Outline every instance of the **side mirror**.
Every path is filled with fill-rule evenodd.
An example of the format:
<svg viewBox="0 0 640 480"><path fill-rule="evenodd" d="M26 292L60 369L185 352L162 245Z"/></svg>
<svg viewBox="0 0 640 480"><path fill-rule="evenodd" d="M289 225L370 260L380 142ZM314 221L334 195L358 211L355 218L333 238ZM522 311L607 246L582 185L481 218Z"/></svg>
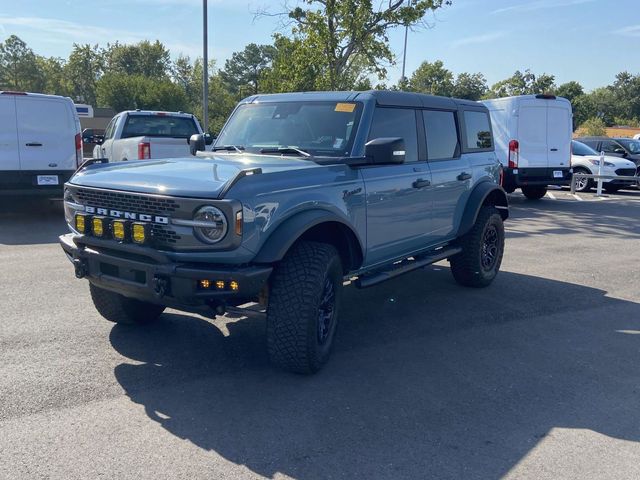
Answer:
<svg viewBox="0 0 640 480"><path fill-rule="evenodd" d="M626 154L625 150L622 148L618 148L620 147L613 149L613 153L617 154L621 154L622 155Z"/></svg>
<svg viewBox="0 0 640 480"><path fill-rule="evenodd" d="M205 141L205 145L210 145L214 142L215 138L210 134L206 133L205 135L204 133Z"/></svg>
<svg viewBox="0 0 640 480"><path fill-rule="evenodd" d="M94 135L92 141L93 144L99 145L103 144L104 140L104 136L102 135Z"/></svg>
<svg viewBox="0 0 640 480"><path fill-rule="evenodd" d="M404 139L400 137L383 137L374 139L366 143L365 148L365 156L368 164L401 164L405 162L405 156L406 156Z"/></svg>
<svg viewBox="0 0 640 480"><path fill-rule="evenodd" d="M193 134L188 141L190 147L190 151L191 155L195 156L198 151L205 151L205 134Z"/></svg>

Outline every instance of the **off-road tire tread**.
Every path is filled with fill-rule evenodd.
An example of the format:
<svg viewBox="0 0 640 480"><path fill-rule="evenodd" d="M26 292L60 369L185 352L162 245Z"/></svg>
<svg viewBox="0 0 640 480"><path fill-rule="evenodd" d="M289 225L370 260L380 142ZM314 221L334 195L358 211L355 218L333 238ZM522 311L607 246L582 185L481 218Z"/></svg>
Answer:
<svg viewBox="0 0 640 480"><path fill-rule="evenodd" d="M316 310L324 285L325 273L332 263L340 259L337 250L330 244L308 241L300 241L275 268L270 286L267 314L267 346L270 359L273 364L287 371L306 374L314 373L320 369L327 358L317 358L315 346L310 343L310 335L315 340L316 330L310 331L308 315L318 315ZM336 296L340 295L339 286L336 290Z"/></svg>
<svg viewBox="0 0 640 480"><path fill-rule="evenodd" d="M504 229L501 216L496 208L492 206L483 206L478 214L476 221L471 230L464 235L460 240L461 252L450 259L451 272L457 283L464 286L478 288L485 287L492 283L495 276L488 278L482 273L481 268L479 252L482 246L483 234L485 225L493 219L497 221L501 240L499 258L495 267L496 276L500 267L504 250Z"/></svg>
<svg viewBox="0 0 640 480"><path fill-rule="evenodd" d="M90 284L90 294L95 307L100 314L107 320L115 323L131 325L140 324L146 324L156 320L166 308L162 306L125 297L117 293L106 290Z"/></svg>

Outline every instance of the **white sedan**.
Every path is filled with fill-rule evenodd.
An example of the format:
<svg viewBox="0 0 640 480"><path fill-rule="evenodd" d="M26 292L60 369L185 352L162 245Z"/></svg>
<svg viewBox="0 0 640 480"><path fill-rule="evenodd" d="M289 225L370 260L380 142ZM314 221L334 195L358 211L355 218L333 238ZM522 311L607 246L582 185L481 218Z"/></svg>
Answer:
<svg viewBox="0 0 640 480"><path fill-rule="evenodd" d="M581 173L598 175L599 171L600 154L590 147L580 142L574 140L572 143L572 152L571 163L574 173ZM619 157L611 156L605 156L601 172L602 175L615 176L636 176L636 166L634 162ZM622 188L637 185L637 181L623 180L603 179L603 188L609 193L614 193ZM576 181L576 191L581 192L589 191L596 183L593 179L579 178Z"/></svg>

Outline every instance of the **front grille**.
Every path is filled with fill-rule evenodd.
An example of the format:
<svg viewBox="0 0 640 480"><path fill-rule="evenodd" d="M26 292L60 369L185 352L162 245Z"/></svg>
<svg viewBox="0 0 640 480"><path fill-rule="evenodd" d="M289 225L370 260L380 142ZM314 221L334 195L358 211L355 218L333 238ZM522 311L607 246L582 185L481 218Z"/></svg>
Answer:
<svg viewBox="0 0 640 480"><path fill-rule="evenodd" d="M623 169L625 168L621 169L618 169L615 171L616 175L621 176L635 176L636 174L636 170L631 168Z"/></svg>
<svg viewBox="0 0 640 480"><path fill-rule="evenodd" d="M74 193L76 198L80 204L150 215L167 215L174 212L179 208L179 204L173 199L155 197L144 195L78 188Z"/></svg>
<svg viewBox="0 0 640 480"><path fill-rule="evenodd" d="M81 188L77 188L73 193L78 203L89 206L149 215L170 216L181 207L176 200L169 198L162 198L138 194L105 191ZM155 247L174 247L182 237L169 226L154 224L151 227L151 242Z"/></svg>

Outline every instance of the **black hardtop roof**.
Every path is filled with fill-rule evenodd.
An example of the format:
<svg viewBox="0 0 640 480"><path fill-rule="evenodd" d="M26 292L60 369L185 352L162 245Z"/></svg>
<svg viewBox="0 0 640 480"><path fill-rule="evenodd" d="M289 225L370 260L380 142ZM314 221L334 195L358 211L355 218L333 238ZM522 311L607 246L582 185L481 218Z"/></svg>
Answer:
<svg viewBox="0 0 640 480"><path fill-rule="evenodd" d="M373 100L379 105L404 107L445 109L454 110L463 106L486 110L486 106L481 103L469 100L451 98L411 92L375 90L367 91L347 91L325 92L303 92L268 94L260 94L243 99L242 103L265 102L300 101L312 100L317 101L334 101L338 102L369 101Z"/></svg>

